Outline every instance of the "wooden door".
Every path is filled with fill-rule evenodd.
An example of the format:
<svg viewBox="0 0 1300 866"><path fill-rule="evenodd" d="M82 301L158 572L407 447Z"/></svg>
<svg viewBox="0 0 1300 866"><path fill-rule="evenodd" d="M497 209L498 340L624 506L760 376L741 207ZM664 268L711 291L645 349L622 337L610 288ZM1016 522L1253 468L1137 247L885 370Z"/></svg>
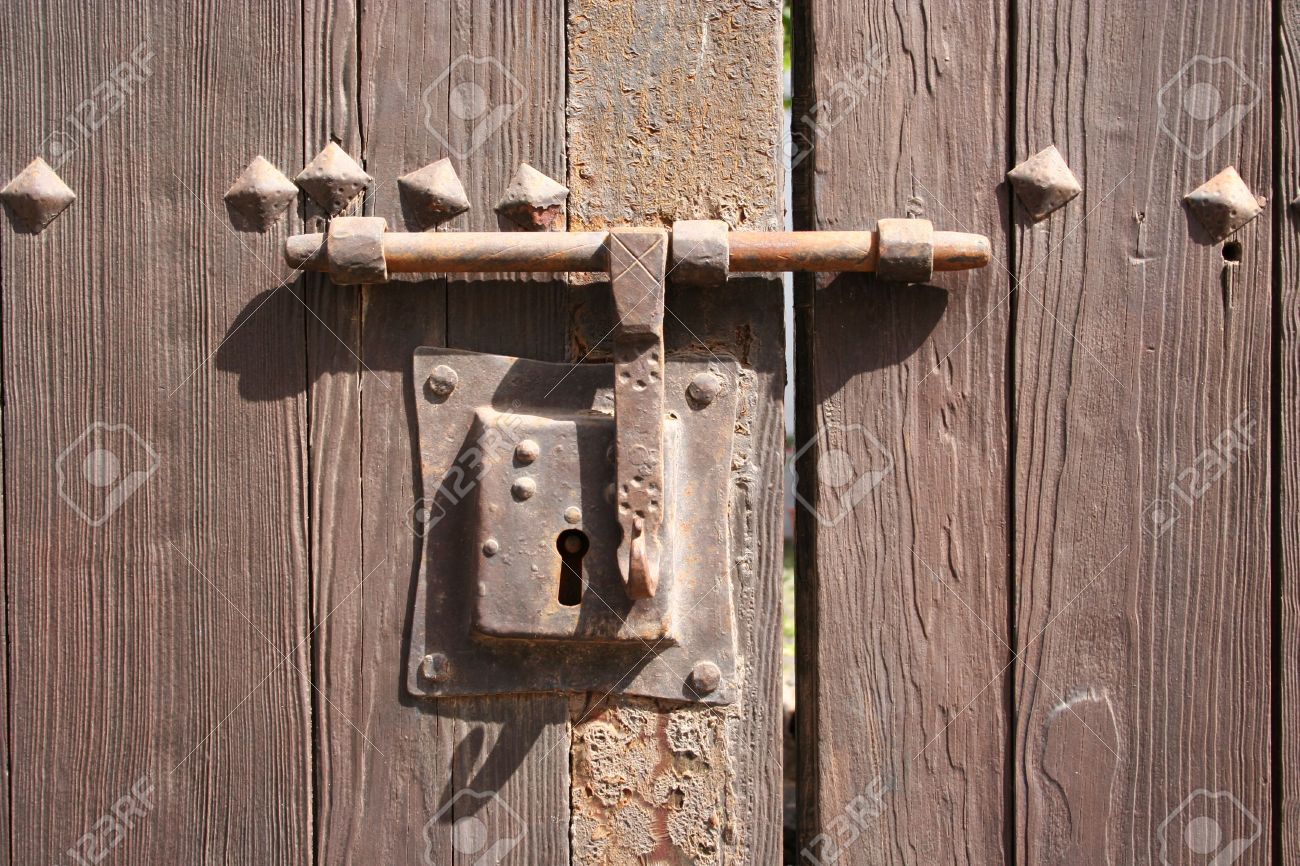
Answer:
<svg viewBox="0 0 1300 866"><path fill-rule="evenodd" d="M780 8L776 0L672 3L463 0L186 4L36 1L13 4L1 23L5 164L14 175L39 154L76 193L76 202L41 233L25 232L12 212L0 239L3 322L6 690L0 860L17 863L476 863L489 851L503 863L777 862L781 817L779 643L783 331L780 282L753 278L709 295L669 292L669 350L729 353L746 367L743 430L731 531L740 551L730 567L743 676L741 699L726 711L613 695L534 694L426 701L408 695L403 674L421 547L409 516L420 496L411 362L417 346L448 346L573 363L605 359L612 316L602 287L550 278L420 276L358 290L289 271L280 258L286 236L322 227L326 215L303 195L265 232L238 230L221 196L256 155L291 177L334 141L374 179L347 209L406 225L396 177L450 156L474 208L445 229L503 229L492 208L522 161L569 185L568 227L663 224L703 216L753 230L780 227ZM471 825L434 820L446 808L465 808ZM471 810L465 791L498 805ZM495 110L472 111L467 92Z"/></svg>
<svg viewBox="0 0 1300 866"><path fill-rule="evenodd" d="M1094 864L1291 863L1297 851L1295 750L1296 632L1294 473L1294 212L1294 4L1071 2L849 4L812 0L796 5L795 131L811 139L795 188L800 228L833 228L881 213L911 213L992 236L995 265L937 289L876 287L868 280L807 281L799 297L801 498L800 671L802 862ZM1209 236L1182 198L1230 164L1268 208L1224 243ZM1004 179L1008 170L1054 144L1082 183L1083 194L1042 220L1033 219ZM839 452L883 477L851 509L818 514L820 502L836 503L836 478L817 475L819 458Z"/></svg>

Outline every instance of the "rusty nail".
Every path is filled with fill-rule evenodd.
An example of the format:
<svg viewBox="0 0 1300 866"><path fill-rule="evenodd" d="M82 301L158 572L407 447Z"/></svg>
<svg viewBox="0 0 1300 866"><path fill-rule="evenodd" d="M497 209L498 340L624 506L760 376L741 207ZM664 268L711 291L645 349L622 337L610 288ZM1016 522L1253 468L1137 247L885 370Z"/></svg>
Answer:
<svg viewBox="0 0 1300 866"><path fill-rule="evenodd" d="M524 476L514 481L511 488L513 496L520 501L526 500L530 498L535 494L537 487L536 482L533 478Z"/></svg>
<svg viewBox="0 0 1300 866"><path fill-rule="evenodd" d="M492 557L498 552L500 547L499 543L495 538L489 537L483 542L482 549L483 554L488 557Z"/></svg>
<svg viewBox="0 0 1300 866"><path fill-rule="evenodd" d="M706 406L712 403L722 390L722 380L712 372L703 372L696 375L688 385L687 394L690 400L702 406Z"/></svg>
<svg viewBox="0 0 1300 866"><path fill-rule="evenodd" d="M1222 241L1258 216L1263 211L1264 201L1253 194L1233 166L1229 166L1183 198L1187 207L1214 242Z"/></svg>
<svg viewBox="0 0 1300 866"><path fill-rule="evenodd" d="M14 212L30 232L39 233L77 198L75 194L42 158L37 157L0 191L0 197Z"/></svg>
<svg viewBox="0 0 1300 866"><path fill-rule="evenodd" d="M696 664L690 675L690 686L697 695L707 695L717 690L721 682L721 671L713 661L704 661Z"/></svg>
<svg viewBox="0 0 1300 866"><path fill-rule="evenodd" d="M581 518L581 510L575 506L569 506L564 513L564 518L567 523L572 524L576 524L580 522Z"/></svg>
<svg viewBox="0 0 1300 866"><path fill-rule="evenodd" d="M434 682L440 682L449 678L451 671L449 659L442 653L436 652L425 655L421 662L421 674L427 679Z"/></svg>
<svg viewBox="0 0 1300 866"><path fill-rule="evenodd" d="M439 365L430 373L427 383L432 393L439 397L447 397L453 392L458 383L458 375L455 370L445 365Z"/></svg>
<svg viewBox="0 0 1300 866"><path fill-rule="evenodd" d="M517 443L514 454L515 458L518 463L527 465L532 463L537 460L540 454L540 448L537 442L531 439L525 439Z"/></svg>
<svg viewBox="0 0 1300 866"><path fill-rule="evenodd" d="M1083 188L1054 144L1022 162L1010 171L1007 176L1023 206L1035 220L1041 220L1079 195Z"/></svg>

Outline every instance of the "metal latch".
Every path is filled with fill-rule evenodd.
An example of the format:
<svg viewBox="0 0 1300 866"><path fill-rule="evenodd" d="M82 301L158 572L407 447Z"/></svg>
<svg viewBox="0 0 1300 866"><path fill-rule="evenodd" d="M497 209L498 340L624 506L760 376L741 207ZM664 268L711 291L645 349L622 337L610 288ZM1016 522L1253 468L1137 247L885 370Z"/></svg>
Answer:
<svg viewBox="0 0 1300 866"><path fill-rule="evenodd" d="M424 389L419 409L426 506L438 513L438 497L473 503L440 524L427 545L425 562L446 572L444 581L419 581L408 684L415 694L464 694L505 691L586 690L618 687L631 651L634 672L621 689L629 693L721 703L731 700L735 647L728 579L703 587L705 575L728 568L726 512L740 365L716 358L666 358L663 329L665 280L701 288L723 284L730 272L813 271L872 271L893 282L927 282L935 272L982 267L990 258L989 241L981 235L935 231L926 219L884 219L874 231L732 233L722 220L678 221L670 232L660 228L616 228L608 231L521 233L390 232L380 217L338 217L326 232L288 238L284 257L295 268L328 272L337 284L373 284L405 272L606 272L617 313L612 364L559 365L445 349L422 349L416 354L416 384ZM573 561L588 564L570 604L554 589L551 572L574 571ZM564 640L567 674L519 642ZM581 665L575 643L591 648L589 662ZM689 519L678 512L679 497L690 503ZM637 644L654 650L637 664Z"/></svg>

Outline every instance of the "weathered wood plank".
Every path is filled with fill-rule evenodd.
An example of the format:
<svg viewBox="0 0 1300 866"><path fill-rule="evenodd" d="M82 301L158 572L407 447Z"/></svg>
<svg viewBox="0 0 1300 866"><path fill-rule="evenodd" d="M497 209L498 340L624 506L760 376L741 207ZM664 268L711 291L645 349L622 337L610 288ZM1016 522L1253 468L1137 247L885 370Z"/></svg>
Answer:
<svg viewBox="0 0 1300 866"><path fill-rule="evenodd" d="M1280 705L1273 707L1278 723L1273 730L1279 735L1280 775L1274 790L1280 792L1281 801L1274 804L1281 835L1281 864L1300 864L1300 733L1290 721L1300 704L1300 458L1300 329L1300 243L1297 239L1300 213L1292 207L1279 218L1278 320L1275 324L1280 345L1275 382L1279 382L1274 413L1279 422L1276 452L1278 509L1274 512L1278 525L1275 569L1281 580L1277 595L1279 633L1274 637L1280 669L1273 673L1280 681ZM1300 56L1300 2L1286 0L1278 5L1278 84L1275 125L1279 132L1274 199L1274 215L1300 192Z"/></svg>
<svg viewBox="0 0 1300 866"><path fill-rule="evenodd" d="M1181 197L1231 163L1255 191L1268 192L1270 173L1270 16L1267 4L1235 2L1167 7L1149 4L1036 0L1017 5L1014 145L1021 160L1054 142L1078 175L1086 191L1064 210L1033 226L1017 216L1014 268L1019 278L1014 346L1016 599L1015 752L1017 863L1205 863L1231 843L1251 848L1235 862L1267 862L1270 843L1269 439L1271 221L1266 215L1239 232L1240 262L1234 262L1190 220ZM1193 117L1188 92L1203 108L1206 84L1223 99L1208 119ZM1189 825L1210 853L1193 851Z"/></svg>
<svg viewBox="0 0 1300 866"><path fill-rule="evenodd" d="M10 4L0 24L5 176L41 152L54 159L48 135L64 133L60 173L80 197L43 235L19 234L7 219L0 234L4 307L4 368L10 666L13 858L20 863L92 862L105 856L136 863L305 862L311 859L312 773L306 634L308 588L301 307L277 287L279 242L297 221L291 216L263 235L232 233L221 195L257 153L292 171L301 134L299 4L227 0L178 10L167 2L42 2ZM118 459L102 459L96 486L83 461L100 448Z"/></svg>
<svg viewBox="0 0 1300 866"><path fill-rule="evenodd" d="M1006 4L851 4L817 0L797 5L794 122L796 229L870 229L880 217L922 216L945 228L988 234L999 261L981 272L938 275L932 287L886 287L865 276L845 275L795 281L798 342L796 464L802 506L796 511L800 572L797 588L798 717L800 752L800 862L989 864L1004 861L1004 754L1007 732L1007 525L1009 510L1006 387L1009 276L1004 266L1006 207L998 189L1006 168L1006 80L1008 16Z"/></svg>
<svg viewBox="0 0 1300 866"><path fill-rule="evenodd" d="M706 292L674 289L670 277L665 330L667 350L726 353L738 357L750 372L744 387L731 532L734 554L732 581L744 678L739 704L721 711L627 699L574 701L573 862L780 863L781 796L780 609L784 347L780 281L754 278ZM780 229L780 4L776 2L581 2L569 3L569 145L570 226L574 231L616 225L670 225L674 219L719 218L746 230ZM605 282L575 291L575 323L570 333L572 357L608 360L606 340L614 323ZM636 781L611 801L609 787L622 777Z"/></svg>

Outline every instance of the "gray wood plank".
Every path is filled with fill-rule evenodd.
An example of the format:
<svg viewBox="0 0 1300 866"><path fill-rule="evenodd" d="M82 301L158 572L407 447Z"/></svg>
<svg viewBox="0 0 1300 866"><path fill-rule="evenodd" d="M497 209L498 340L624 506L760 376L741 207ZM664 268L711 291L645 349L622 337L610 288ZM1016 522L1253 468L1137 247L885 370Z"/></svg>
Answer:
<svg viewBox="0 0 1300 866"><path fill-rule="evenodd" d="M1014 146L1021 159L1054 142L1078 175L1086 191L1064 210L1033 226L1017 211L1015 270L1021 279L1015 319L1015 497L1017 666L1015 670L1017 863L1205 863L1234 843L1245 847L1227 858L1240 863L1267 863L1271 837L1269 467L1271 217L1267 214L1237 233L1241 262L1230 262L1189 218L1181 197L1231 163L1256 192L1268 194L1272 138L1269 6L1244 2L1180 5L1036 0L1017 6ZM1219 126L1188 111L1188 93L1219 92L1222 111L1243 110ZM1207 852L1196 853L1187 834L1198 828Z"/></svg>
<svg viewBox="0 0 1300 866"><path fill-rule="evenodd" d="M1275 125L1279 132L1273 214L1278 220L1278 300L1276 330L1279 346L1274 415L1278 420L1274 465L1279 468L1274 482L1278 498L1275 573L1281 577L1276 596L1280 614L1274 642L1280 669L1273 674L1279 681L1279 705L1273 707L1280 763L1274 766L1279 775L1274 789L1282 798L1274 805L1281 837L1280 863L1300 863L1300 734L1289 721L1300 706L1300 459L1300 320L1300 244L1297 240L1300 212L1293 208L1283 213L1280 208L1300 194L1300 163L1297 159L1300 131L1300 7L1291 2L1278 5L1278 84Z"/></svg>
<svg viewBox="0 0 1300 866"><path fill-rule="evenodd" d="M302 308L279 285L279 241L297 222L291 216L263 235L232 233L221 196L257 153L292 172L301 135L299 5L223 1L183 10L165 2L12 3L0 23L5 177L42 151L54 158L47 135L65 133L60 175L78 192L78 201L41 235L19 234L7 218L0 230L4 315L5 471L10 665L13 858L22 863L88 862L103 855L132 863L305 862L311 859L312 771L306 632L308 594ZM86 476L84 459L99 447L117 457L118 475ZM98 421L100 439L81 438Z"/></svg>
<svg viewBox="0 0 1300 866"><path fill-rule="evenodd" d="M780 863L781 795L780 612L784 347L780 281L753 277L702 292L669 287L665 328L668 351L714 352L735 355L749 370L737 449L737 485L731 518L734 555L732 578L744 679L739 703L722 711L595 695L574 704L573 862ZM577 230L619 225L670 225L674 219L719 218L746 231L780 228L780 3L649 3L581 1L569 3L569 145L570 227ZM606 282L575 289L572 357L607 360L609 348L602 344L614 324ZM610 781L625 777L637 780L614 804L601 797ZM688 773L668 731L692 733ZM632 736L630 748L610 750L610 737ZM652 830L638 824L647 809Z"/></svg>
<svg viewBox="0 0 1300 866"><path fill-rule="evenodd" d="M817 0L797 6L793 139L796 229L872 229L879 217L924 216L940 228L989 234L998 261L973 274L938 274L932 286L889 287L855 274L796 280L798 343L796 465L801 504L796 513L798 540L797 628L801 862L990 864L1006 860L1004 750L1007 744L1009 433L1006 397L1009 274L1005 268L1005 203L999 189L1006 167L1007 4L851 4Z"/></svg>

